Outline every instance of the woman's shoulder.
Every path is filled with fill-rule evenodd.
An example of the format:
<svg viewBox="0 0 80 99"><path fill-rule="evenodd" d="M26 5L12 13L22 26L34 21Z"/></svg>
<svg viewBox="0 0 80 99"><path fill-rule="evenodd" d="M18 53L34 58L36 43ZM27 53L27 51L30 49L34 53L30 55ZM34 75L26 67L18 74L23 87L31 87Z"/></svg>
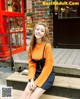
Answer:
<svg viewBox="0 0 80 99"><path fill-rule="evenodd" d="M51 47L51 44L47 42L46 45L46 47Z"/></svg>

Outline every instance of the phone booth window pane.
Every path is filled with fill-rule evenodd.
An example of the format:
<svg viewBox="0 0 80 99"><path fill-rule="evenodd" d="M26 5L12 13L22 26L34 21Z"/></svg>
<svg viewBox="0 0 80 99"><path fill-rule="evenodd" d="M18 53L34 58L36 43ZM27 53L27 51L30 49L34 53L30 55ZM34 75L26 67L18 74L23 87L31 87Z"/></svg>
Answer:
<svg viewBox="0 0 80 99"><path fill-rule="evenodd" d="M3 0L3 5L2 9L9 12L22 12L22 0Z"/></svg>
<svg viewBox="0 0 80 99"><path fill-rule="evenodd" d="M10 18L10 32L13 32L14 30L14 18Z"/></svg>
<svg viewBox="0 0 80 99"><path fill-rule="evenodd" d="M24 45L24 41L23 34L21 33L16 33L16 38L17 46L19 47Z"/></svg>
<svg viewBox="0 0 80 99"><path fill-rule="evenodd" d="M16 47L16 35L17 34L13 33L11 38L12 40L12 49L15 45Z"/></svg>
<svg viewBox="0 0 80 99"><path fill-rule="evenodd" d="M13 3L13 10L14 12L18 12L18 1L20 0L14 0Z"/></svg>
<svg viewBox="0 0 80 99"><path fill-rule="evenodd" d="M16 35L16 46L19 46L20 36L20 34L19 36L17 32Z"/></svg>
<svg viewBox="0 0 80 99"><path fill-rule="evenodd" d="M23 31L23 21L21 16L20 19L20 30Z"/></svg>
<svg viewBox="0 0 80 99"><path fill-rule="evenodd" d="M19 31L20 27L20 21L19 17L16 17L15 20L15 30L18 31Z"/></svg>
<svg viewBox="0 0 80 99"><path fill-rule="evenodd" d="M22 12L22 0L14 0L12 4L13 11L16 12Z"/></svg>
<svg viewBox="0 0 80 99"><path fill-rule="evenodd" d="M22 12L22 0L19 0L19 6L18 4L19 10L19 12Z"/></svg>
<svg viewBox="0 0 80 99"><path fill-rule="evenodd" d="M15 30L18 31L23 31L23 22L22 17L16 17L15 20Z"/></svg>
<svg viewBox="0 0 80 99"><path fill-rule="evenodd" d="M9 0L7 1L8 7L6 7L10 13L11 11L12 13L12 0Z"/></svg>

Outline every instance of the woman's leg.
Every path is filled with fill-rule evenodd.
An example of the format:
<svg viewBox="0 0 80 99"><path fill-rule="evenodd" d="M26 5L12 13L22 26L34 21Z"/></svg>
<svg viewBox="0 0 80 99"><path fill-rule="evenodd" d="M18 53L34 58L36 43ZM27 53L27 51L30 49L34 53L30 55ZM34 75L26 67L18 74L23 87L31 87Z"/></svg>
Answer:
<svg viewBox="0 0 80 99"><path fill-rule="evenodd" d="M29 99L29 98L32 93L33 92L29 89L29 85L30 83L29 81L24 91L23 92L23 93L20 98L21 99Z"/></svg>
<svg viewBox="0 0 80 99"><path fill-rule="evenodd" d="M30 99L39 99L40 97L46 90L43 89L39 87L37 87L34 91L29 98Z"/></svg>

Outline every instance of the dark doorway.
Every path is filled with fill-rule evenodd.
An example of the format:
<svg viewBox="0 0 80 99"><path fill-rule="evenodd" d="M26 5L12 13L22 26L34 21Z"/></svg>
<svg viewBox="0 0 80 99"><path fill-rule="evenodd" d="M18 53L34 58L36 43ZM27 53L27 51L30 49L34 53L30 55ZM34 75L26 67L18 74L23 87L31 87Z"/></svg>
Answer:
<svg viewBox="0 0 80 99"><path fill-rule="evenodd" d="M65 13L66 10L67 9L63 5L64 10L65 9L65 11L61 12L61 10L62 6L59 6L57 10L56 11L55 13L55 7L54 9L53 20L54 26L53 24L54 32L54 47L63 48L80 48L80 6L73 6L73 9L69 8L72 6L67 7L69 10L66 15L66 11Z"/></svg>

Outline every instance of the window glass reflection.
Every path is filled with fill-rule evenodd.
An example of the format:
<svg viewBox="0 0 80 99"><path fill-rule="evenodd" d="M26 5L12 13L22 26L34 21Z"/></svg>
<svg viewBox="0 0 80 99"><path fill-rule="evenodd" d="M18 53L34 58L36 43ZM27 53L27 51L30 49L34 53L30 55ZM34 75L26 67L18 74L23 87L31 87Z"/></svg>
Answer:
<svg viewBox="0 0 80 99"><path fill-rule="evenodd" d="M12 0L8 0L8 11L11 12L12 12Z"/></svg>
<svg viewBox="0 0 80 99"><path fill-rule="evenodd" d="M16 31L19 31L20 29L20 19L21 18L17 17L15 19L15 27Z"/></svg>
<svg viewBox="0 0 80 99"><path fill-rule="evenodd" d="M21 16L20 19L20 30L23 31L23 21Z"/></svg>
<svg viewBox="0 0 80 99"><path fill-rule="evenodd" d="M21 33L16 33L16 38L17 46L23 46L24 45L24 41L23 34Z"/></svg>
<svg viewBox="0 0 80 99"><path fill-rule="evenodd" d="M76 17L80 17L78 13L79 13L79 9L78 11L79 7L80 6L68 6L62 5L64 6L59 6L58 9L58 18L68 18L72 17L70 18L74 17L72 18Z"/></svg>
<svg viewBox="0 0 80 99"><path fill-rule="evenodd" d="M25 45L24 44L24 38L23 33L16 32L18 33L13 33L12 36L12 46L17 46L17 47Z"/></svg>
<svg viewBox="0 0 80 99"><path fill-rule="evenodd" d="M4 9L3 10L10 12L22 12L22 0L4 0Z"/></svg>
<svg viewBox="0 0 80 99"><path fill-rule="evenodd" d="M13 33L11 38L12 40L12 47L15 46L16 46L16 35L17 34Z"/></svg>
<svg viewBox="0 0 80 99"><path fill-rule="evenodd" d="M10 18L10 32L13 32L14 30L14 18Z"/></svg>
<svg viewBox="0 0 80 99"><path fill-rule="evenodd" d="M20 0L14 0L13 3L12 7L13 5L13 10L14 12L18 12L18 1Z"/></svg>

